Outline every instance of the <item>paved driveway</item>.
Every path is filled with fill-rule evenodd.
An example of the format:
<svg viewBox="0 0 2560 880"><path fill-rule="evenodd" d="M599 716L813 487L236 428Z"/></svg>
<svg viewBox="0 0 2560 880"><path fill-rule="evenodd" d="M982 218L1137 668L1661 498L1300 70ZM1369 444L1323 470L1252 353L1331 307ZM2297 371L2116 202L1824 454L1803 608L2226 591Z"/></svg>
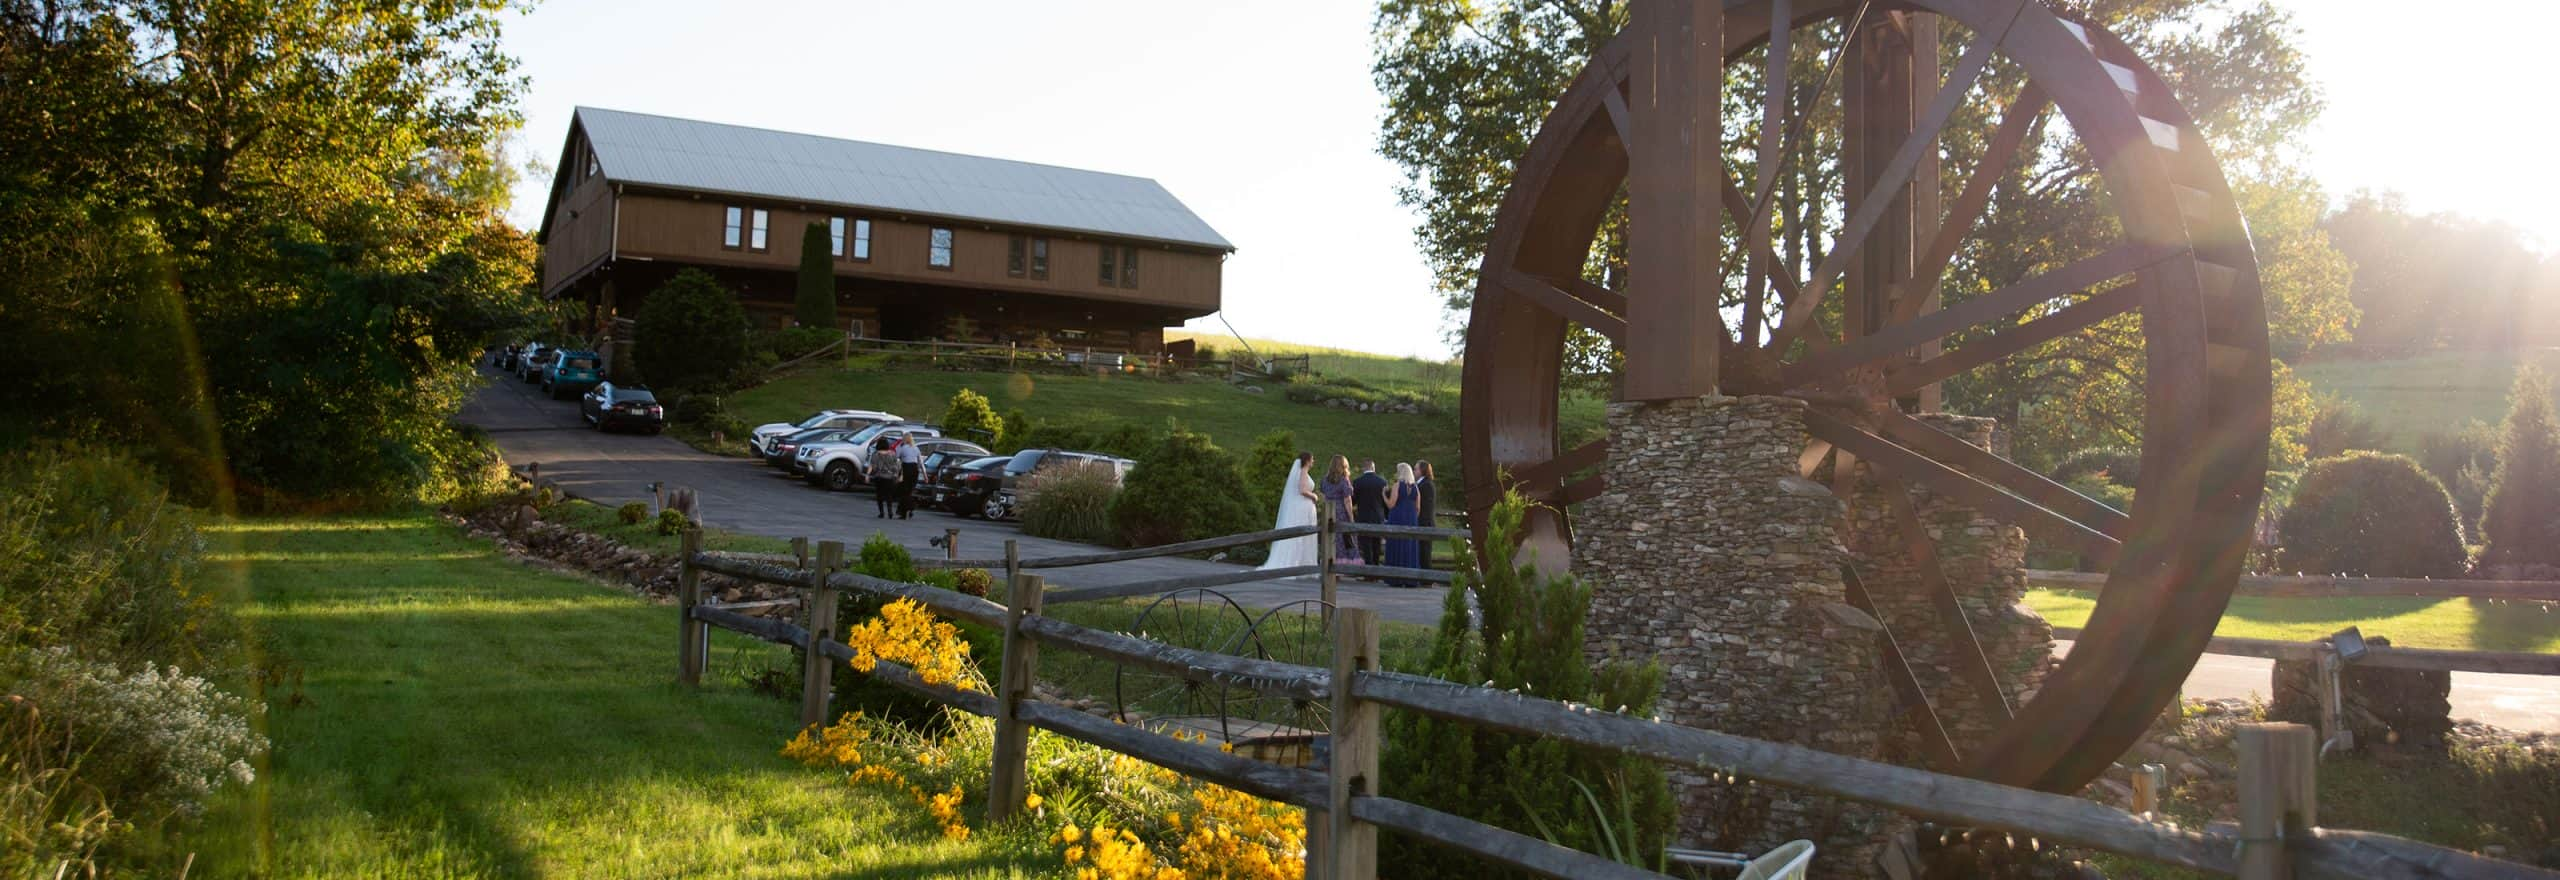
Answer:
<svg viewBox="0 0 2560 880"><path fill-rule="evenodd" d="M575 403L549 401L533 386L485 369L492 383L467 402L461 420L488 429L512 466L540 463L541 474L574 496L608 504L647 499L653 480L697 490L706 524L752 534L841 540L855 546L876 532L886 534L920 556L941 554L929 544L947 528L959 527L962 556L999 557L1004 539L1015 539L1023 557L1092 552L1092 546L1021 535L1013 525L919 511L911 520L876 519L868 493L826 493L755 461L714 456L665 437L595 433L577 417ZM2454 715L2512 729L2560 731L2560 678L2457 672L2451 701ZM2207 654L2189 676L2185 693L2193 698L2264 697L2270 690L2271 660ZM1078 569L1043 571L1053 586L1091 586L1232 571L1238 566L1191 559L1157 558ZM1387 619L1429 625L1437 622L1443 595L1441 588L1397 589L1347 580L1338 587L1342 605L1375 609ZM1318 595L1313 579L1240 584L1219 588L1248 607L1271 607Z"/></svg>

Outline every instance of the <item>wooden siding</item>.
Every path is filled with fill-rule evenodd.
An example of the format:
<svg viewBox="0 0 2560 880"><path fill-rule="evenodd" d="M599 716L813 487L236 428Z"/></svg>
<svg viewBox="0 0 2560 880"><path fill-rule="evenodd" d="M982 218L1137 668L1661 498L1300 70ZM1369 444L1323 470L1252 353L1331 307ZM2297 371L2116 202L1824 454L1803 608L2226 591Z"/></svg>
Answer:
<svg viewBox="0 0 2560 880"><path fill-rule="evenodd" d="M579 169L570 164L572 160L584 161L583 137L574 136L558 173L572 181L562 192L560 205L554 206L543 248L543 293L551 296L594 266L610 253L614 217L610 187L604 175L593 175L580 182L574 178Z"/></svg>
<svg viewBox="0 0 2560 880"><path fill-rule="evenodd" d="M981 223L951 222L955 240L953 266L947 270L926 265L931 221L744 200L624 192L620 198L619 255L653 260L795 271L804 227L835 216L866 217L873 222L871 260L838 259L836 266L840 277L882 279L1006 292L1042 294L1168 307L1190 314L1205 314L1220 308L1222 255L1125 241L1097 241L1068 234L1023 232L1050 240L1050 274L1045 282L1009 276L1007 264L1010 230ZM768 248L761 252L721 247L725 207L732 204L769 211ZM1140 251L1138 283L1134 289L1102 284L1098 277L1102 246L1135 247Z"/></svg>

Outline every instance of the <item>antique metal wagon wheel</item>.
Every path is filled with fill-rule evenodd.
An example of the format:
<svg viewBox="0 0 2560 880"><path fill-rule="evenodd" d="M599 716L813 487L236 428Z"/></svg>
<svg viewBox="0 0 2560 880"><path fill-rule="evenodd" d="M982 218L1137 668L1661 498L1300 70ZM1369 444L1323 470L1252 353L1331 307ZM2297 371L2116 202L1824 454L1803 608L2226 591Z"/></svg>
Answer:
<svg viewBox="0 0 2560 880"><path fill-rule="evenodd" d="M1565 449L1558 422L1566 329L1579 324L1614 340L1630 377L1677 352L1654 322L1629 320L1652 297L1713 297L1725 333L1684 343L1717 347L1714 381L1721 394L1793 395L1809 402L1807 467L1860 460L1893 497L1920 487L2107 562L2108 584L2068 660L1963 763L1966 773L2008 784L2072 791L2096 776L2165 706L2204 647L2236 581L2262 489L2269 413L2269 360L2257 267L2224 177L2192 121L2155 73L2115 37L2024 0L1729 0L1722 25L1726 70L1764 63L1782 75L1742 79L1758 90L1726 105L1763 108L1757 167L1776 167L1808 124L1798 120L1834 80L1784 76L1791 55L1819 42L1813 28L1906 27L1912 12L1965 37L1963 54L1939 82L1935 51L1906 54L1902 130L1861 132L1866 157L1832 183L1832 240L1794 266L1772 251L1772 175L1740 181L1728 160L1721 185L1722 231L1730 290L1612 290L1585 279L1597 232L1630 171L1630 143L1654 144L1630 109L1646 50L1638 27L1600 51L1559 101L1517 168L1482 264L1467 337L1462 418L1467 495L1481 543L1495 474L1548 504L1522 530L1544 566L1562 566L1570 545L1563 507L1599 495L1606 439ZM1928 406L1930 386L2101 326L2131 330L2141 353L2143 467L2129 516L1932 428L1907 412ZM2021 147L2036 132L2058 135L2065 130L2090 159L2115 240L2084 256L1939 304L1942 278L1956 254L1997 251L1997 240L1966 247L2007 170L2038 161ZM1972 166L1944 213L1908 205L1936 206L1940 135L1955 109L1978 104L1998 122ZM1889 209L1905 211L1905 254L1879 256L1875 233ZM1876 75L1872 51L1835 55L1840 83ZM1991 95L1983 75L1992 67L2023 75L2024 89ZM1630 210L1630 241L1657 214ZM1949 656L1981 656L1979 645L1949 645ZM1918 532L1901 503L1904 533Z"/></svg>
<svg viewBox="0 0 2560 880"><path fill-rule="evenodd" d="M1114 673L1114 718L1124 723L1142 724L1159 732L1204 734L1222 741L1228 739L1234 696L1224 685L1194 681L1178 675L1122 665ZM1219 591L1202 587L1169 592L1148 604L1133 621L1130 631L1140 637L1174 646L1221 654L1240 655L1247 653L1254 622L1252 614Z"/></svg>
<svg viewBox="0 0 2560 880"><path fill-rule="evenodd" d="M1334 606L1319 599L1305 599L1268 609L1256 617L1246 646L1256 658L1299 666L1326 669L1332 667L1333 639L1329 624ZM1330 704L1323 700L1309 700L1284 694L1249 691L1241 696L1250 703L1249 708L1240 708L1238 714L1271 727L1270 733L1328 733Z"/></svg>

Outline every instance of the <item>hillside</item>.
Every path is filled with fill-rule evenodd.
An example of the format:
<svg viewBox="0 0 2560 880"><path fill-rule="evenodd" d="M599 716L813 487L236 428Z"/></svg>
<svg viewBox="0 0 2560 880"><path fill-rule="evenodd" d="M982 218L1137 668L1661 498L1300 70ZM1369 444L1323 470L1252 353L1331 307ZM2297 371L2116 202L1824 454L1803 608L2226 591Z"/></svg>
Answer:
<svg viewBox="0 0 2560 880"><path fill-rule="evenodd" d="M2333 395L2353 403L2388 435L2392 452L2416 453L2421 439L2427 434L2455 430L2471 420L2497 425L2510 407L2508 398L2516 370L2524 362L2538 363L2545 371L2560 372L2560 348L2524 351L2448 352L2385 360L2327 360L2296 365L2295 370L2318 394Z"/></svg>

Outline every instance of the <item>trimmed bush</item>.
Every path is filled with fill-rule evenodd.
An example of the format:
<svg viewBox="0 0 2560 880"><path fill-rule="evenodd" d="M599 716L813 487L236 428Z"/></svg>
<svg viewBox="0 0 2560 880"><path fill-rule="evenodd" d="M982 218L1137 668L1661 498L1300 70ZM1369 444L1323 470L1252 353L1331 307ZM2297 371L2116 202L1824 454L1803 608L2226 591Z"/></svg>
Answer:
<svg viewBox="0 0 2560 880"><path fill-rule="evenodd" d="M1293 433L1286 429L1277 429L1258 437L1246 455L1243 467L1246 490L1256 499L1262 520L1271 521L1275 518L1283 482L1300 451Z"/></svg>
<svg viewBox="0 0 2560 880"><path fill-rule="evenodd" d="M648 519L648 505L643 502L634 501L626 503L617 508L617 518L620 523L626 525L637 525Z"/></svg>
<svg viewBox="0 0 2560 880"><path fill-rule="evenodd" d="M834 273L830 231L827 222L811 222L804 232L798 269L794 314L800 327L831 330L838 327L837 300L837 280Z"/></svg>
<svg viewBox="0 0 2560 880"><path fill-rule="evenodd" d="M1669 841L1674 809L1664 772L1648 761L1411 713L1391 713L1387 720L1383 789L1412 802L1592 853L1633 852L1650 868ZM1570 575L1548 577L1517 556L1517 534L1529 504L1510 493L1490 513L1487 568L1477 569L1474 553L1461 548L1455 586L1448 592L1426 675L1592 706L1621 707L1639 717L1651 714L1663 678L1659 666L1615 660L1594 664L1582 653L1590 588ZM1381 835L1381 876L1470 880L1523 875L1448 856L1445 850L1404 835ZM1470 620L1470 596L1481 622Z"/></svg>
<svg viewBox="0 0 2560 880"><path fill-rule="evenodd" d="M779 361L796 359L838 341L843 335L843 331L823 326L797 326L782 329L767 336L762 340L762 347L770 352Z"/></svg>
<svg viewBox="0 0 2560 880"><path fill-rule="evenodd" d="M2560 422L2555 421L2551 382L2539 369L2529 366L2519 371L2511 396L2511 408L2502 427L2495 473L2484 502L2480 526L2486 547L2481 558L2482 567L2560 567Z"/></svg>
<svg viewBox="0 0 2560 880"><path fill-rule="evenodd" d="M2384 446L2385 436L2379 425L2351 403L2337 398L2323 398L2317 402L2315 410L2304 436L2307 457L2313 459L2335 457L2351 451L2380 449Z"/></svg>
<svg viewBox="0 0 2560 880"><path fill-rule="evenodd" d="M1121 542L1129 546L1150 546L1253 531L1263 528L1263 508L1248 492L1235 458L1213 444L1206 435L1175 428L1129 472L1108 513Z"/></svg>
<svg viewBox="0 0 2560 880"><path fill-rule="evenodd" d="M711 389L732 378L749 364L748 319L734 295L701 270L689 269L680 272L646 297L635 320L635 361L645 379L661 389Z"/></svg>
<svg viewBox="0 0 2560 880"><path fill-rule="evenodd" d="M971 389L962 388L952 396L940 424L944 436L970 440L994 448L1003 441L1005 425L995 414L987 398Z"/></svg>
<svg viewBox="0 0 2560 880"><path fill-rule="evenodd" d="M1024 479L1019 488L1018 508L1022 532L1033 536L1091 543L1109 543L1115 536L1111 514L1112 502L1119 492L1118 480L1110 467L1091 465L1066 465L1043 470Z"/></svg>
<svg viewBox="0 0 2560 880"><path fill-rule="evenodd" d="M1033 433L1032 422L1028 414L1017 408L1010 410L1004 415L998 439L989 448L999 453L1016 452L1025 447L1024 440Z"/></svg>
<svg viewBox="0 0 2560 880"><path fill-rule="evenodd" d="M952 580L952 590L974 596L984 598L992 595L993 575L986 569L966 568L962 569L948 570Z"/></svg>
<svg viewBox="0 0 2560 880"><path fill-rule="evenodd" d="M656 528L657 533L663 536L672 536L680 534L686 527L688 522L686 516L680 511L673 509L667 509L661 511L657 519Z"/></svg>
<svg viewBox="0 0 2560 880"><path fill-rule="evenodd" d="M2279 568L2306 573L2407 577L2455 577L2465 571L2467 554L2452 501L2442 485L2406 456L2356 452L2311 462L2295 488L2293 498L2279 522Z"/></svg>

